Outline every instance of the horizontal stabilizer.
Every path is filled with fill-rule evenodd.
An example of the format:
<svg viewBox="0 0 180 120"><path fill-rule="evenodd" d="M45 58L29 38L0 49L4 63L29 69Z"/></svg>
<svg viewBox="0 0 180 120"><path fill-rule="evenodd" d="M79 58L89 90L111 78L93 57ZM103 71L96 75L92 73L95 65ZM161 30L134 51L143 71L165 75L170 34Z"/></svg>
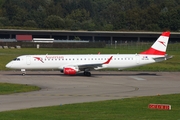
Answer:
<svg viewBox="0 0 180 120"><path fill-rule="evenodd" d="M165 55L166 59L166 60L174 58L173 57L173 55L169 55L167 54Z"/></svg>
<svg viewBox="0 0 180 120"><path fill-rule="evenodd" d="M170 59L174 57L171 55L167 55L166 53L165 57L160 57L152 58L157 62L158 62L169 59Z"/></svg>

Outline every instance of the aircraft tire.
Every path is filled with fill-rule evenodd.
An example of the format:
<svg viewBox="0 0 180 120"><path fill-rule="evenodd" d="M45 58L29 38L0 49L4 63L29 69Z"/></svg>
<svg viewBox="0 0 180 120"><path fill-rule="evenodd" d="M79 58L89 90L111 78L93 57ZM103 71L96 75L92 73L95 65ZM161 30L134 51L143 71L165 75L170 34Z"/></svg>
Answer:
<svg viewBox="0 0 180 120"><path fill-rule="evenodd" d="M91 76L91 73L89 72L84 72L84 75L87 76Z"/></svg>

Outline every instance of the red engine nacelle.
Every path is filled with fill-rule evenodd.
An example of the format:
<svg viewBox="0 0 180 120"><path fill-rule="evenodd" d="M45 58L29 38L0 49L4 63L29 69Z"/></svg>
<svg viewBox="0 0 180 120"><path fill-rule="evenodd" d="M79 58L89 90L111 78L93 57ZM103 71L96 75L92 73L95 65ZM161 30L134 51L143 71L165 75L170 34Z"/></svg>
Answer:
<svg viewBox="0 0 180 120"><path fill-rule="evenodd" d="M74 67L65 67L63 70L64 74L69 75L75 75L76 74L78 70Z"/></svg>

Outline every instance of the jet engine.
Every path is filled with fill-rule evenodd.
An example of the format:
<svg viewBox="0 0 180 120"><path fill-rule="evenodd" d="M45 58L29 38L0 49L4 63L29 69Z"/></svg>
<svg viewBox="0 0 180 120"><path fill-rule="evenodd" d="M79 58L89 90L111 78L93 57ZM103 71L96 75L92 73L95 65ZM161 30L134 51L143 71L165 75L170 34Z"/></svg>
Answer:
<svg viewBox="0 0 180 120"><path fill-rule="evenodd" d="M64 67L63 69L63 73L67 75L75 75L78 71L79 70L75 67Z"/></svg>

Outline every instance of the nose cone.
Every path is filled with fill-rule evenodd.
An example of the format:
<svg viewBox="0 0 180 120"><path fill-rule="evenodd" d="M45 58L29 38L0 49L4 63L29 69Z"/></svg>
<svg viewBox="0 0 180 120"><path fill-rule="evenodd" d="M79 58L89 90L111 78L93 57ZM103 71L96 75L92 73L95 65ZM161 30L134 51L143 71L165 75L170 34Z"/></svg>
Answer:
<svg viewBox="0 0 180 120"><path fill-rule="evenodd" d="M11 68L11 64L13 63L9 62L11 63L6 64L6 68Z"/></svg>

